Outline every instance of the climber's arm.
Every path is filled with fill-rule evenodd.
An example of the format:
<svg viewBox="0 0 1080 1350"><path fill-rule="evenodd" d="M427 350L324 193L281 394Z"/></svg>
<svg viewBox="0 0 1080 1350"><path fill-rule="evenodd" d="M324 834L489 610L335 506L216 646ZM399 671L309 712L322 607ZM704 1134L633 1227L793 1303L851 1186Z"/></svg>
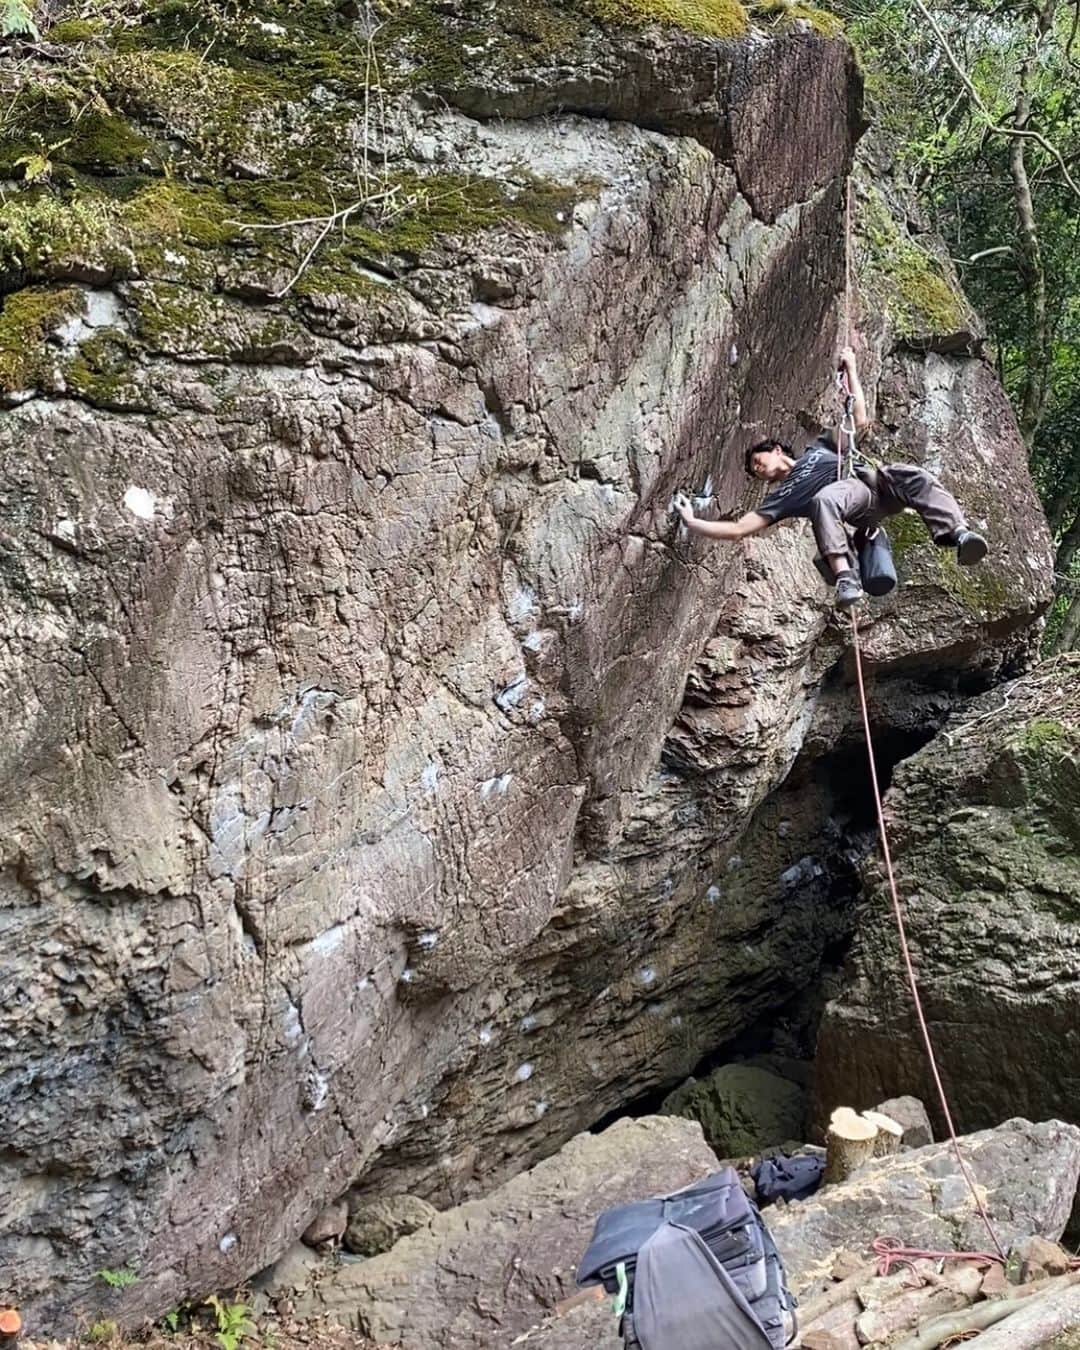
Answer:
<svg viewBox="0 0 1080 1350"><path fill-rule="evenodd" d="M709 521L700 519L695 516L689 499L682 494L676 496L674 504L683 522L691 532L710 538L725 541L736 541L758 533L770 526L773 522L758 512L748 512L735 521Z"/></svg>
<svg viewBox="0 0 1080 1350"><path fill-rule="evenodd" d="M864 392L859 375L854 350L847 346L841 353L841 363L847 375L849 389L853 399L853 415L855 430L859 433L869 425L869 419Z"/></svg>

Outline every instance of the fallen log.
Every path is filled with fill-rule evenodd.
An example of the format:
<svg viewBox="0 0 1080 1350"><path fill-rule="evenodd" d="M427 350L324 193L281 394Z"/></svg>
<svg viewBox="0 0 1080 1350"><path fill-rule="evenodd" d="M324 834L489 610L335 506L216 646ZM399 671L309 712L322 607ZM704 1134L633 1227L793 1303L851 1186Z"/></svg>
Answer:
<svg viewBox="0 0 1080 1350"><path fill-rule="evenodd" d="M1027 1350L1042 1343L1037 1339L1014 1342L1012 1338L1017 1324L1013 1316L1035 1303L1042 1309L1068 1295L1080 1296L1080 1272L1073 1272L1062 1276L1052 1277L1024 1286L1014 1287L1002 1297L978 1303L963 1311L944 1315L926 1324L915 1334L896 1345L893 1350L935 1350L951 1338L970 1332L984 1332L1009 1318L1008 1326L1001 1329L1001 1335L1010 1337L996 1343L1011 1350ZM1080 1303L1076 1303L1076 1322L1059 1328L1063 1330L1080 1322ZM982 1335L983 1349L992 1344ZM1053 1330L1039 1335L1057 1334Z"/></svg>
<svg viewBox="0 0 1080 1350"><path fill-rule="evenodd" d="M1017 1307L1011 1300L997 1299L972 1306L958 1313L949 1314L936 1318L924 1326L915 1334L896 1345L893 1350L937 1350L945 1341L971 1331L983 1331L1015 1313Z"/></svg>
<svg viewBox="0 0 1080 1350"><path fill-rule="evenodd" d="M830 1184L843 1181L859 1167L873 1158L878 1129L876 1125L848 1107L841 1107L833 1112L826 1135L827 1158L823 1184Z"/></svg>
<svg viewBox="0 0 1080 1350"><path fill-rule="evenodd" d="M1080 1325L1080 1286L1074 1284L1070 1287L1015 1301L1020 1304L1016 1312L1005 1320L1001 1326L992 1328L981 1337L983 1343L978 1350L1035 1350L1056 1335Z"/></svg>
<svg viewBox="0 0 1080 1350"><path fill-rule="evenodd" d="M857 1270L854 1274L834 1285L801 1307L799 1314L800 1325L808 1330L831 1310L855 1297L860 1286L864 1285L876 1273L878 1263L872 1262Z"/></svg>

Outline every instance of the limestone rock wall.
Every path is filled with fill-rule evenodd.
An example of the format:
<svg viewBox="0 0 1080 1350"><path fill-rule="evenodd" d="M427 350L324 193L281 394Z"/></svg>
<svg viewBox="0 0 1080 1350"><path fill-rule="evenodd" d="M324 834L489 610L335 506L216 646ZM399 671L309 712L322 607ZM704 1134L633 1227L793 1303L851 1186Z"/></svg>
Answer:
<svg viewBox="0 0 1080 1350"><path fill-rule="evenodd" d="M850 932L851 912L830 890L825 855L841 845L830 792L777 791L805 743L821 754L851 735L848 655L798 523L732 551L687 542L667 514L672 489L686 485L733 511L757 501L736 450L771 425L793 433L828 409L842 259L842 182L859 128L857 75L844 42L801 33L723 40L588 31L557 66L492 65L489 79L429 78L452 108L389 82L374 111L345 68L304 47L314 83L248 115L251 52L293 33L268 10L262 28L222 34L249 64L215 70L232 121L194 131L185 99L206 77L158 28L135 83L126 50L110 68L133 141L85 150L64 186L28 189L15 203L36 220L66 202L63 232L7 258L5 317L23 316L0 414L2 801L0 904L0 1285L41 1325L58 1327L103 1305L102 1267L138 1273L113 1314L132 1320L259 1270L339 1194L412 1189L442 1204L491 1187L644 1089L681 1077L707 1051L812 981L825 946ZM868 360L887 364L891 432L999 509L995 559L977 596L913 548L902 593L867 626L883 722L914 721L1021 656L1046 595L1046 540L1001 399L976 357L922 359L868 328ZM288 164L322 164L309 119L330 109L339 156L361 139L407 171L371 220L345 222L305 273L301 263L316 235ZM214 189L191 168L196 149L229 179ZM166 200L163 161L188 185Z"/></svg>

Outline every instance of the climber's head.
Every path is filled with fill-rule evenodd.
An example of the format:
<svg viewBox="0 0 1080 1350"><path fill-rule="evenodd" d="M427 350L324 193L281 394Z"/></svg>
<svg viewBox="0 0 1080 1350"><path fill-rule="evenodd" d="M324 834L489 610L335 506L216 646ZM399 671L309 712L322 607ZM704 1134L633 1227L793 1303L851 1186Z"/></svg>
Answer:
<svg viewBox="0 0 1080 1350"><path fill-rule="evenodd" d="M773 438L767 438L748 447L745 452L744 463L747 474L765 481L776 482L786 477L792 468L791 447Z"/></svg>

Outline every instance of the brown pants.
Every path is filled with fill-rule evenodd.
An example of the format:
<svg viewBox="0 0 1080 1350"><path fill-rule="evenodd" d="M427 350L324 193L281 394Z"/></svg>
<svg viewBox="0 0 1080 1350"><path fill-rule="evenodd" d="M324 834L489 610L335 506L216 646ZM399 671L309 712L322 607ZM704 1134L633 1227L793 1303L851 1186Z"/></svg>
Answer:
<svg viewBox="0 0 1080 1350"><path fill-rule="evenodd" d="M903 464L891 464L880 469L859 470L861 476L840 479L822 489L811 502L810 517L821 557L846 555L855 565L847 528L873 527L884 517L898 513L906 507L912 507L925 522L936 544L951 545L958 531L966 528L966 521L959 504L934 476L918 466Z"/></svg>

